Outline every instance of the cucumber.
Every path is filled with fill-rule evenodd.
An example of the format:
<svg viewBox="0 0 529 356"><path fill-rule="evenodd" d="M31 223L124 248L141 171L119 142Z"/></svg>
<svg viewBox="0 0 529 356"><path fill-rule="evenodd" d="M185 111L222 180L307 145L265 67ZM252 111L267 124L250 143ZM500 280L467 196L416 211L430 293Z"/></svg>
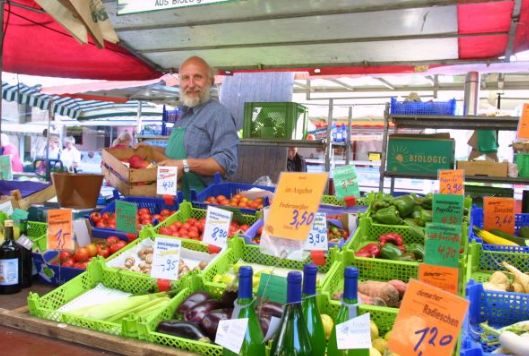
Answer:
<svg viewBox="0 0 529 356"><path fill-rule="evenodd" d="M491 233L498 236L513 242L521 246L527 246L528 244L528 239L510 234L505 232L498 229L493 229L488 231L491 232Z"/></svg>

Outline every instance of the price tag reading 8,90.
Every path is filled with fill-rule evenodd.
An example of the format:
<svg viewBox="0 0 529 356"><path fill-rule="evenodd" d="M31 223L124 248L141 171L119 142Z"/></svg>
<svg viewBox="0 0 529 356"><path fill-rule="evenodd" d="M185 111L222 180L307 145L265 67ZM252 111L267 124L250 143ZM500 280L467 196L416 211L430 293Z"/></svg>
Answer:
<svg viewBox="0 0 529 356"><path fill-rule="evenodd" d="M223 248L227 244L228 233L233 213L230 211L222 209L216 207L208 206L207 210L205 226L203 236L203 242Z"/></svg>

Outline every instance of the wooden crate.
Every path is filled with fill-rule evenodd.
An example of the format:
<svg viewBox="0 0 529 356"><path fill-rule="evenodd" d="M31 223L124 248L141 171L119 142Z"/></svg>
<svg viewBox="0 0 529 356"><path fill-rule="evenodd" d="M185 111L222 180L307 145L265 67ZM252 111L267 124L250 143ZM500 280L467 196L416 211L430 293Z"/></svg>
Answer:
<svg viewBox="0 0 529 356"><path fill-rule="evenodd" d="M134 183L125 181L107 166L103 164L102 171L108 184L109 184L117 189L125 196L156 196L156 182L152 183L148 183L138 182Z"/></svg>

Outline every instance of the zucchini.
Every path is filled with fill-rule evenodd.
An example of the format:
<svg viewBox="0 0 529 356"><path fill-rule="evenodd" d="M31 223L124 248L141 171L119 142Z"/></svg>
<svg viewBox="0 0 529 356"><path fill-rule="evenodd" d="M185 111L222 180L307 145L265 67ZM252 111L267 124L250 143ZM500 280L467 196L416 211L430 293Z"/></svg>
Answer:
<svg viewBox="0 0 529 356"><path fill-rule="evenodd" d="M521 246L529 246L528 239L510 234L505 232L498 229L493 229L489 231L493 234L498 236L515 243Z"/></svg>

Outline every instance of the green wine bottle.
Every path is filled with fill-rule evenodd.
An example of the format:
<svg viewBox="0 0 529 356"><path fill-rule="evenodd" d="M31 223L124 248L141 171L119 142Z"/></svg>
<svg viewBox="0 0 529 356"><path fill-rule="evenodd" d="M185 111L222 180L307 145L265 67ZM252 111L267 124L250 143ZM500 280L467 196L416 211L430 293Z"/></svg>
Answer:
<svg viewBox="0 0 529 356"><path fill-rule="evenodd" d="M315 355L312 350L310 336L303 315L301 300L301 286L302 276L300 272L296 271L290 271L287 277L287 303L282 317L280 326L272 345L271 356L310 356Z"/></svg>
<svg viewBox="0 0 529 356"><path fill-rule="evenodd" d="M358 283L358 269L350 266L345 268L344 275L344 291L342 304L337 314L335 321L335 325L330 336L327 348L327 356L369 356L369 349L339 350L337 344L336 325L347 321L357 316L358 312L358 301L357 297Z"/></svg>
<svg viewBox="0 0 529 356"><path fill-rule="evenodd" d="M316 287L317 267L313 264L308 264L304 266L303 277L303 293L302 308L307 327L309 334L314 355L324 355L326 342L323 325L316 299Z"/></svg>
<svg viewBox="0 0 529 356"><path fill-rule="evenodd" d="M237 317L238 319L248 318L248 325L239 354L234 353L224 347L223 354L226 355L240 355L263 356L265 355L265 345L263 339L264 339L260 324L255 312L252 288L253 269L249 266L241 266L239 269L239 286L238 297L235 304L240 308Z"/></svg>

